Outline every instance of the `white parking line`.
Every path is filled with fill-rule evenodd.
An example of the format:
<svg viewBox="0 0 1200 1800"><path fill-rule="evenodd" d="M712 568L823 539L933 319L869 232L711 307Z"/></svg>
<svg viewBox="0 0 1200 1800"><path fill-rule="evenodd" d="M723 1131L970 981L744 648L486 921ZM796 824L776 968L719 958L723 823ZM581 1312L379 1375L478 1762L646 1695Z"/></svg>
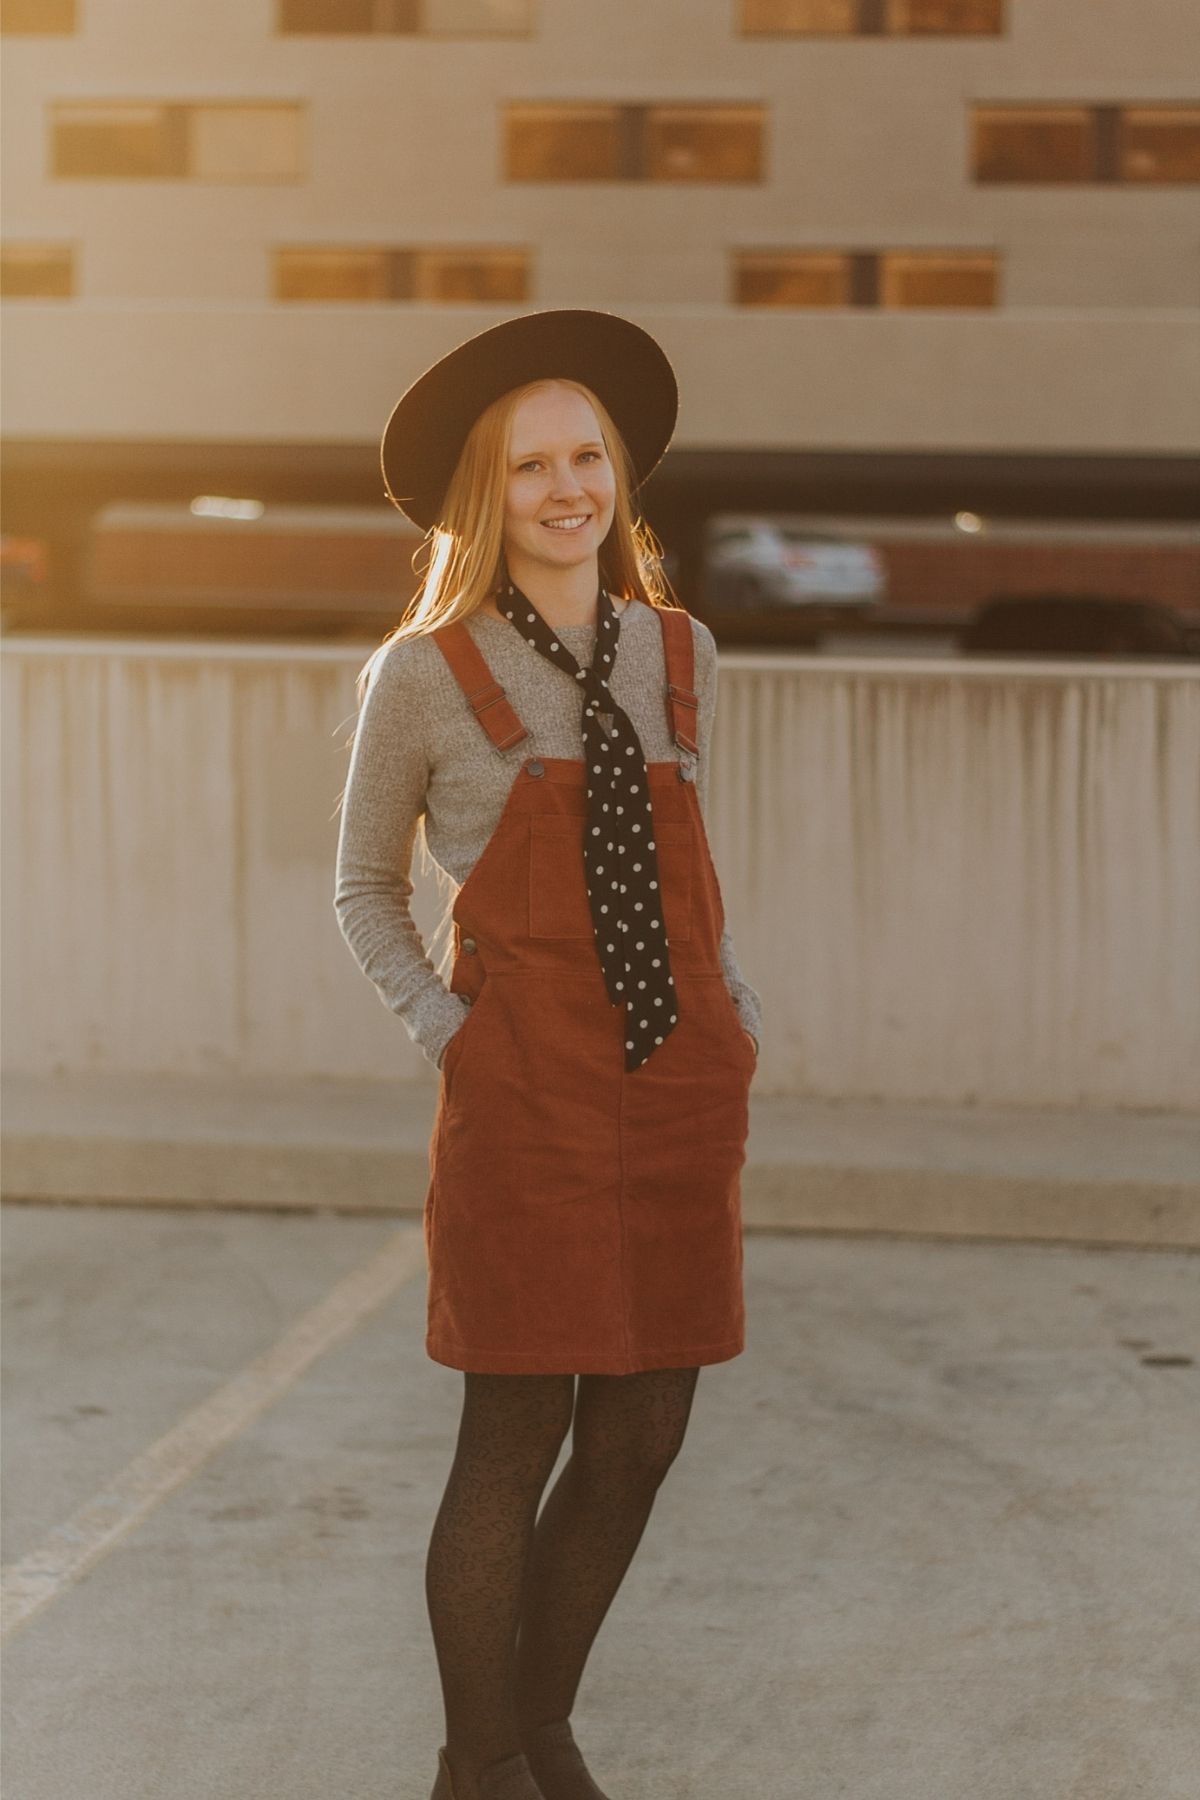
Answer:
<svg viewBox="0 0 1200 1800"><path fill-rule="evenodd" d="M193 1475L205 1461L286 1392L315 1360L351 1332L426 1266L422 1228L407 1226L396 1232L372 1259L346 1276L260 1356L184 1416L32 1552L0 1573L0 1601L5 1639L75 1583L171 1493Z"/></svg>

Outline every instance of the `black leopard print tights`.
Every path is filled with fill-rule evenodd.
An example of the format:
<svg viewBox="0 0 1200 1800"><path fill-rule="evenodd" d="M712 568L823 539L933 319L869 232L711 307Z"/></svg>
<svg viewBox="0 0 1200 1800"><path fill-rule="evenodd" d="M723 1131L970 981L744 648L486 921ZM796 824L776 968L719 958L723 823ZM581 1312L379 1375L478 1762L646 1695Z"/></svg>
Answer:
<svg viewBox="0 0 1200 1800"><path fill-rule="evenodd" d="M590 1648L642 1537L658 1488L683 1442L699 1369L689 1367L616 1375L467 1374L455 1455L431 1536L426 1569L426 1594L445 1706L447 1759L470 1779L490 1763L520 1751L522 1730L569 1716ZM539 1502L569 1432L570 1454L538 1514Z"/></svg>

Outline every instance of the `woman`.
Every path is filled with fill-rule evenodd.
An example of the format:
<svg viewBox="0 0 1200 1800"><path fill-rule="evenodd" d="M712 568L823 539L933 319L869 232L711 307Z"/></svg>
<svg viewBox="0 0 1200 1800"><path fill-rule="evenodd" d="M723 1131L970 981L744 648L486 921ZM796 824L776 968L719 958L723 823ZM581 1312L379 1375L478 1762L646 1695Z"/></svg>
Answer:
<svg viewBox="0 0 1200 1800"><path fill-rule="evenodd" d="M465 1375L457 1448L430 1545L425 1583L447 1719L433 1800L607 1800L585 1767L569 1719L587 1654L643 1533L657 1488L682 1443L700 1365L733 1358L745 1347L739 1190L760 1016L759 997L738 972L702 821L717 670L712 633L667 598L653 538L633 513L632 494L662 456L674 427L678 393L667 357L641 328L610 314L570 309L513 318L469 340L426 372L396 404L381 455L388 497L432 535L425 582L401 624L368 662L342 812L334 906L353 955L440 1073L424 1222L429 1271L427 1354ZM457 886L449 984L430 963L409 914L412 845L423 817L428 850ZM569 1430L572 1453L539 1515L539 1501Z"/></svg>

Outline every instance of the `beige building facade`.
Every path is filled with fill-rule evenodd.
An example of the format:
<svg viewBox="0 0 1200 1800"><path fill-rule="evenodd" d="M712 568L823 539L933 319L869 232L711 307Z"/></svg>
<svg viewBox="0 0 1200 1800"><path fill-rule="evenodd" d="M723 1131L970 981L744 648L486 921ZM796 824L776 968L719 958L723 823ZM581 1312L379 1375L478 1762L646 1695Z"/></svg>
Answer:
<svg viewBox="0 0 1200 1800"><path fill-rule="evenodd" d="M469 333L522 308L585 304L627 312L658 335L678 365L683 393L675 465L728 473L753 454L771 480L800 471L826 511L832 474L872 464L877 502L926 458L944 489L972 458L1058 480L1069 459L1077 487L1099 472L1096 514L1131 511L1165 479L1176 518L1200 442L1200 19L1190 0L626 0L601 10L572 0L12 0L5 11L4 416L12 502L19 513L73 476L91 497L174 491L236 479L256 449L292 483L281 497L382 499L374 448L393 399L430 359Z"/></svg>

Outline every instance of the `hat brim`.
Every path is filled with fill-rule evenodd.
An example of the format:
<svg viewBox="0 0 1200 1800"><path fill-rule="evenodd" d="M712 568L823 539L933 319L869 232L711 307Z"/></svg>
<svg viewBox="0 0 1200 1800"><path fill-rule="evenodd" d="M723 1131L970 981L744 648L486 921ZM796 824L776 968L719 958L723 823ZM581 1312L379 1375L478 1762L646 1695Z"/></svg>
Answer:
<svg viewBox="0 0 1200 1800"><path fill-rule="evenodd" d="M471 426L489 404L513 388L540 378L576 379L592 389L613 418L629 452L638 486L659 462L672 437L678 410L678 389L672 366L656 340L639 326L615 314L583 309L556 309L511 318L468 339L429 368L403 394L390 415L381 441L381 464L387 497L423 530L439 522L445 494Z"/></svg>

